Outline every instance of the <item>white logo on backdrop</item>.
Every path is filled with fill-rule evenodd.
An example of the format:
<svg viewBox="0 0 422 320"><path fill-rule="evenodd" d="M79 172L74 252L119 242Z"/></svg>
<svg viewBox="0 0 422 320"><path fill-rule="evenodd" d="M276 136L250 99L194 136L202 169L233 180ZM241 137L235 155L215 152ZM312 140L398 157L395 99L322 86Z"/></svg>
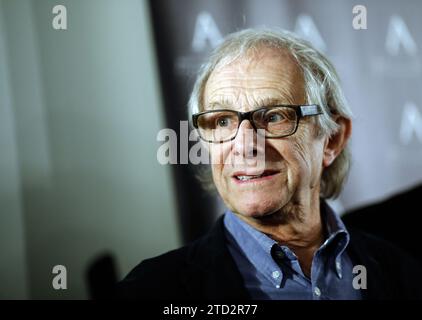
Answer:
<svg viewBox="0 0 422 320"><path fill-rule="evenodd" d="M204 51L207 47L207 43L213 48L217 46L222 40L222 36L220 31L215 21L210 13L203 11L197 17L195 26L193 39L192 43L192 47L193 51L198 52Z"/></svg>
<svg viewBox="0 0 422 320"><path fill-rule="evenodd" d="M399 54L400 44L407 54L412 56L416 55L417 51L417 46L407 27L407 26L403 19L400 16L394 15L390 18L389 26L388 27L386 41L385 45L387 52L391 55L395 56Z"/></svg>
<svg viewBox="0 0 422 320"><path fill-rule="evenodd" d="M415 104L412 102L408 102L404 105L401 124L400 131L400 140L402 144L406 145L410 143L413 137L416 136L418 140L422 143L422 115Z"/></svg>

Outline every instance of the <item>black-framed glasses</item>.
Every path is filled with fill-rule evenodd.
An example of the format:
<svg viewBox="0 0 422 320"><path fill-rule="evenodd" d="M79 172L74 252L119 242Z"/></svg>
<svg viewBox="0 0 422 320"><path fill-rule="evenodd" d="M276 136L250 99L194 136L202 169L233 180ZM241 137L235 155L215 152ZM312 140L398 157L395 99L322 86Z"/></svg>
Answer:
<svg viewBox="0 0 422 320"><path fill-rule="evenodd" d="M318 105L280 105L268 107L264 107L248 112L240 112L228 109L211 110L198 113L192 116L193 125L197 130L201 139L207 142L216 143L220 143L232 140L236 137L239 127L243 120L249 120L254 130L264 129L266 138L280 138L292 135L296 132L299 124L299 120L304 117L322 114L322 108Z"/></svg>

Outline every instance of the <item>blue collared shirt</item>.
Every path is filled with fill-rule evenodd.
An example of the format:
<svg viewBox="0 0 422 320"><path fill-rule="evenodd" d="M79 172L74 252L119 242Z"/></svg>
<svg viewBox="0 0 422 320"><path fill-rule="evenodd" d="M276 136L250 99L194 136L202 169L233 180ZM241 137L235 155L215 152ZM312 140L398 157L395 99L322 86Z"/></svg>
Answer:
<svg viewBox="0 0 422 320"><path fill-rule="evenodd" d="M226 212L224 219L229 250L243 278L245 286L252 299L271 299L280 300L284 299L305 300L344 299L361 299L361 292L353 288L353 263L345 250L349 242L350 236L341 220L325 202L321 199L321 215L326 234L326 240L316 252L313 258L310 278L303 273L296 255L286 246L281 246L265 234L252 227L230 211Z"/></svg>

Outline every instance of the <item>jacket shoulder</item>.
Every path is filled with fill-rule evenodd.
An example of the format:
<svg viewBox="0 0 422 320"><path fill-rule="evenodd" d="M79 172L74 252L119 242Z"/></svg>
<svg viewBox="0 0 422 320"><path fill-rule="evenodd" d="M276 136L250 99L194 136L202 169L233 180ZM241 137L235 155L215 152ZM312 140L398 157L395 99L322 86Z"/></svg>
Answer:
<svg viewBox="0 0 422 320"><path fill-rule="evenodd" d="M117 298L126 299L148 299L167 300L196 299L201 296L221 296L221 292L215 288L224 288L224 292L230 292L229 288L233 287L239 289L240 282L235 265L226 246L225 241L223 217L220 217L208 233L196 240L185 246L150 259L146 259L138 265L121 281L117 284L116 293Z"/></svg>
<svg viewBox="0 0 422 320"><path fill-rule="evenodd" d="M348 230L350 234L351 238L351 242L355 249L360 250L379 260L387 262L389 261L391 262L404 259L405 261L413 262L417 266L419 265L416 260L412 257L405 251L396 245L387 240L381 238L377 236L358 229L349 227Z"/></svg>
<svg viewBox="0 0 422 320"><path fill-rule="evenodd" d="M171 298L177 295L181 291L183 286L180 281L180 277L187 264L187 258L192 248L192 244L168 252L155 257L144 260L131 270L124 279L117 283L116 290L116 297L119 299L137 299L141 298L152 299L162 299Z"/></svg>

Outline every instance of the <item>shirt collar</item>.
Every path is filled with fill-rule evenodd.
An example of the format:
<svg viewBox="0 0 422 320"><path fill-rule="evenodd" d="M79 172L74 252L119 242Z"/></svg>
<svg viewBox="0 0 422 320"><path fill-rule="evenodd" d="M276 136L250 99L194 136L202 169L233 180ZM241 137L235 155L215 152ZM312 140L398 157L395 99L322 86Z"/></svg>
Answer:
<svg viewBox="0 0 422 320"><path fill-rule="evenodd" d="M350 236L344 224L341 219L327 203L325 200L321 200L320 210L322 218L322 222L325 228L326 237L325 241L319 250L324 250L328 245L334 244L334 252L337 260L346 248L350 240Z"/></svg>
<svg viewBox="0 0 422 320"><path fill-rule="evenodd" d="M277 242L272 239L265 234L257 230L241 219L228 209L224 218L225 227L231 234L245 255L259 272L263 273L273 284L278 285L282 279L282 273L280 268L274 259L274 255L283 252L283 256L290 260L297 259L292 251L285 246L279 246ZM326 240L318 250L333 254L334 267L339 277L342 277L341 255L345 250L350 240L350 236L345 226L340 218L326 202L325 200L321 199L320 210L325 233Z"/></svg>
<svg viewBox="0 0 422 320"><path fill-rule="evenodd" d="M272 258L271 251L274 246L278 243L263 233L257 230L239 218L232 211L226 211L224 219L225 226L232 236L243 253L252 264L256 270L262 274L271 282L276 286L280 284L280 280L282 276L281 270L277 264Z"/></svg>

